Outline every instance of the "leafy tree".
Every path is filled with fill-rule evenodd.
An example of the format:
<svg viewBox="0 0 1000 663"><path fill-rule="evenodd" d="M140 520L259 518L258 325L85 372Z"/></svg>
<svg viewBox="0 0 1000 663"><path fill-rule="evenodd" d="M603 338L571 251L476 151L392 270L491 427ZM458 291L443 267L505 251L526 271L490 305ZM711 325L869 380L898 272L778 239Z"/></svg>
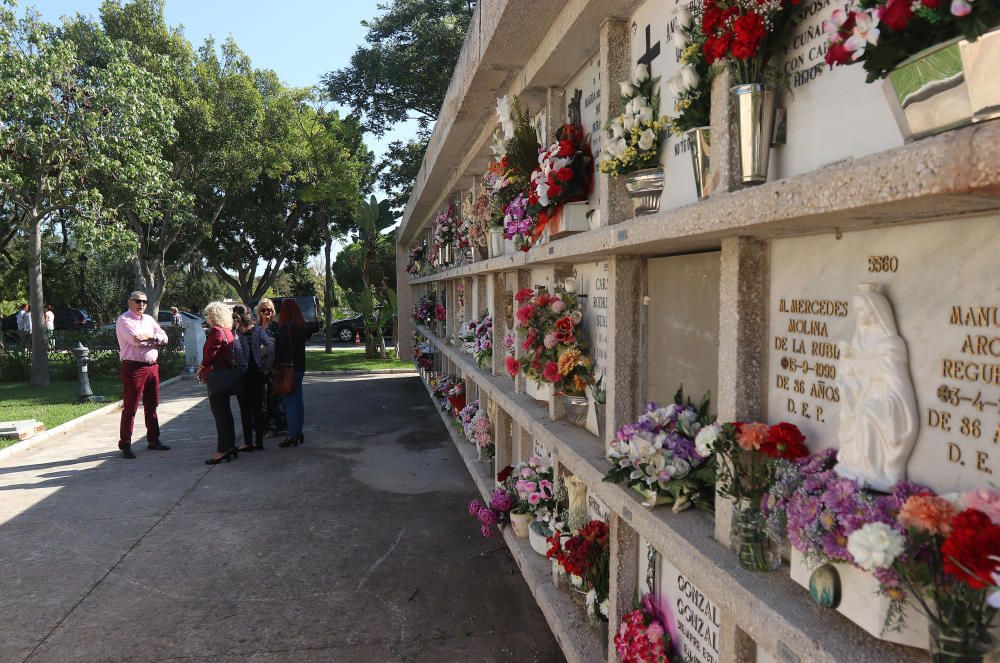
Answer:
<svg viewBox="0 0 1000 663"><path fill-rule="evenodd" d="M134 64L122 47L97 31L88 31L88 48L102 57L84 61L81 45L73 37L85 31L80 22L59 29L42 22L31 10L20 20L6 4L0 6L0 128L0 191L18 226L26 234L28 253L28 286L33 318L31 384L45 386L49 384L47 343L43 315L42 227L58 212L74 215L78 221L106 219L107 209L99 184L119 178L124 181L119 202L156 192L166 164L158 157L173 137L172 118L175 110L157 76Z"/></svg>
<svg viewBox="0 0 1000 663"><path fill-rule="evenodd" d="M348 67L328 73L322 80L329 98L348 107L363 120L364 129L380 137L398 123L414 119L418 124L418 139L391 145L388 157L379 164L380 184L389 193L392 207L398 209L405 204L424 154L432 125L437 118L465 37L472 11L467 0L392 0L390 4L378 4L381 15L361 24L367 28L366 44L357 48Z"/></svg>
<svg viewBox="0 0 1000 663"><path fill-rule="evenodd" d="M196 313L200 312L207 303L233 297L237 294L231 285L222 281L214 271L207 266L201 256L196 254L189 264L180 269L173 272L167 285L169 295L165 298L165 302L180 309Z"/></svg>
<svg viewBox="0 0 1000 663"><path fill-rule="evenodd" d="M345 246L339 251L333 264L333 271L337 284L346 291L360 292L363 288L363 281L362 270L366 250L360 243L354 242ZM371 267L370 279L372 283L380 285L384 283L391 288L396 288L395 275L395 244L392 234L383 234L378 237L376 250L377 256Z"/></svg>

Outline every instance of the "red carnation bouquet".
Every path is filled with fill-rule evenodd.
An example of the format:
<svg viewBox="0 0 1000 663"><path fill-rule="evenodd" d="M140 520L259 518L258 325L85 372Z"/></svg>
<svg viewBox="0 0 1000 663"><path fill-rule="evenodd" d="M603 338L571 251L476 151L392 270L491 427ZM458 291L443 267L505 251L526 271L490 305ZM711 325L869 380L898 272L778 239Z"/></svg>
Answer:
<svg viewBox="0 0 1000 663"><path fill-rule="evenodd" d="M722 62L730 64L734 78L733 84L774 83L779 73L769 62L778 48L799 5L799 0L704 0L701 18L704 38L703 51L708 64Z"/></svg>
<svg viewBox="0 0 1000 663"><path fill-rule="evenodd" d="M555 560L570 577L580 579L583 589L587 591L587 602L588 616L599 621L607 621L610 579L609 570L610 546L608 525L601 520L591 520L564 541L563 535L557 532L547 540L550 546L546 556L550 559Z"/></svg>

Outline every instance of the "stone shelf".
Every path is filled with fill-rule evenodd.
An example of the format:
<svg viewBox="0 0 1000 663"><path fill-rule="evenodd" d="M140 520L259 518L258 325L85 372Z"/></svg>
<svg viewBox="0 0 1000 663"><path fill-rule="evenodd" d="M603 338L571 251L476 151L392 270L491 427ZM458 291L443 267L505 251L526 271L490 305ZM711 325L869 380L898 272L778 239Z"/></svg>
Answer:
<svg viewBox="0 0 1000 663"><path fill-rule="evenodd" d="M549 561L532 550L527 540L517 538L510 527L503 527L502 536L563 652L568 663L598 663L606 659L598 632L587 624L581 609L566 592L554 585L551 578L551 567ZM428 394L435 406L483 499L488 501L494 487L493 464L480 461L475 445L463 438L453 424L453 420L444 414L431 394L429 386L425 383ZM475 525L470 517L470 528Z"/></svg>
<svg viewBox="0 0 1000 663"><path fill-rule="evenodd" d="M637 494L621 486L601 481L608 466L601 442L589 432L563 421L550 421L547 407L525 395L513 393L513 383L505 376L496 377L483 371L466 353L450 345L425 327L417 330L462 371L463 377L471 379L536 440L552 452L555 459L584 481L591 490L718 605L725 606L739 617L739 626L758 643L769 643L772 651L790 650L802 653L806 657L801 661L834 663L842 661L890 663L926 660L926 653L877 640L835 612L824 610L815 605L804 590L792 581L786 568L772 573L752 573L740 567L734 554L715 540L712 516L693 510L676 514L666 507L651 509L643 507Z"/></svg>
<svg viewBox="0 0 1000 663"><path fill-rule="evenodd" d="M723 237L735 235L760 238L837 232L880 225L915 222L940 217L978 214L1000 209L1000 120L964 128L869 156L835 163L805 174L751 188L713 195L705 201L632 219L540 245L531 250L464 265L409 281L412 285L554 262L584 262L605 258L610 254L662 254L717 249Z"/></svg>

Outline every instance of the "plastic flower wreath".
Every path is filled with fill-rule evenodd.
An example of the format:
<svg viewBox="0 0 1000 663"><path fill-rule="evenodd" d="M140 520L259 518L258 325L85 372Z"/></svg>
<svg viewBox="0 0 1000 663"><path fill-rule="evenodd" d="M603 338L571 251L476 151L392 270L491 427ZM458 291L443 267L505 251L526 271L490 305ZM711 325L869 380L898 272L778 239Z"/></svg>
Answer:
<svg viewBox="0 0 1000 663"><path fill-rule="evenodd" d="M660 97L657 88L658 79L651 78L648 67L644 64L638 64L634 71L631 80L620 82L622 102L624 106L623 114L611 120L608 125L600 166L600 172L618 176L639 170L658 166L660 150L665 126L665 118L656 115L660 106Z"/></svg>
<svg viewBox="0 0 1000 663"><path fill-rule="evenodd" d="M870 83L886 76L901 62L932 45L941 43L959 36L971 42L1000 23L1000 6L996 2L965 0L861 0L847 9L836 9L822 25L830 43L825 56L826 62L834 66L861 62L868 73L866 80Z"/></svg>
<svg viewBox="0 0 1000 663"><path fill-rule="evenodd" d="M646 411L636 423L627 425L617 432L615 439L611 441L610 459L613 465L603 480L615 483L624 483L645 493L652 493L655 497L644 502L644 506L652 507L659 503L672 504L673 511L679 512L693 505L709 511L714 509L714 488L716 477L716 459L709 450L703 455L694 442L700 430L713 422L714 418L708 413L709 399L707 393L697 407L684 397L680 388L675 394L674 403L663 408L652 402L647 404Z"/></svg>
<svg viewBox="0 0 1000 663"><path fill-rule="evenodd" d="M582 329L582 315L575 292L575 281L567 278L566 287L551 295L545 288L540 288L537 294L527 287L515 293L515 300L519 304L515 316L517 333L524 353L520 358L507 362L507 371L512 372L515 362L522 374L540 384L553 384L560 393L572 395L582 395L593 381L590 360L585 354L587 348Z"/></svg>

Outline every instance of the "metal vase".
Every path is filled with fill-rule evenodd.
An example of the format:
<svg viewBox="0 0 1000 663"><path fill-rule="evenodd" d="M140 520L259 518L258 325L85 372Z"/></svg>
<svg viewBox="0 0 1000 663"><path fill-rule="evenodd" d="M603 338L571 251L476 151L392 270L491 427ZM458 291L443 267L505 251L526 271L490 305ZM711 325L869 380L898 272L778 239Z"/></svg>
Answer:
<svg viewBox="0 0 1000 663"><path fill-rule="evenodd" d="M625 176L625 186L629 194L635 216L652 213L659 211L660 199L663 190L664 178L663 168L657 167L635 171Z"/></svg>
<svg viewBox="0 0 1000 663"><path fill-rule="evenodd" d="M440 247L439 260L442 265L451 265L454 261L454 245L451 243L446 243Z"/></svg>
<svg viewBox="0 0 1000 663"><path fill-rule="evenodd" d="M702 200L708 197L711 188L710 175L710 157L711 153L710 140L711 127L707 126L695 128L687 131L685 135L691 155L698 199Z"/></svg>
<svg viewBox="0 0 1000 663"><path fill-rule="evenodd" d="M504 255L505 249L505 244L504 233L502 229L495 229L491 228L489 231L489 257L491 258Z"/></svg>
<svg viewBox="0 0 1000 663"><path fill-rule="evenodd" d="M771 86L760 84L747 84L730 88L736 119L741 177L741 181L745 186L766 183L768 170L770 150L773 134L776 103L775 89Z"/></svg>
<svg viewBox="0 0 1000 663"><path fill-rule="evenodd" d="M907 142L970 124L1000 117L1000 79L996 76L1000 68L1000 28L996 28L971 43L963 39L955 39L935 45L912 56L898 65L885 79L884 88L898 125Z"/></svg>

